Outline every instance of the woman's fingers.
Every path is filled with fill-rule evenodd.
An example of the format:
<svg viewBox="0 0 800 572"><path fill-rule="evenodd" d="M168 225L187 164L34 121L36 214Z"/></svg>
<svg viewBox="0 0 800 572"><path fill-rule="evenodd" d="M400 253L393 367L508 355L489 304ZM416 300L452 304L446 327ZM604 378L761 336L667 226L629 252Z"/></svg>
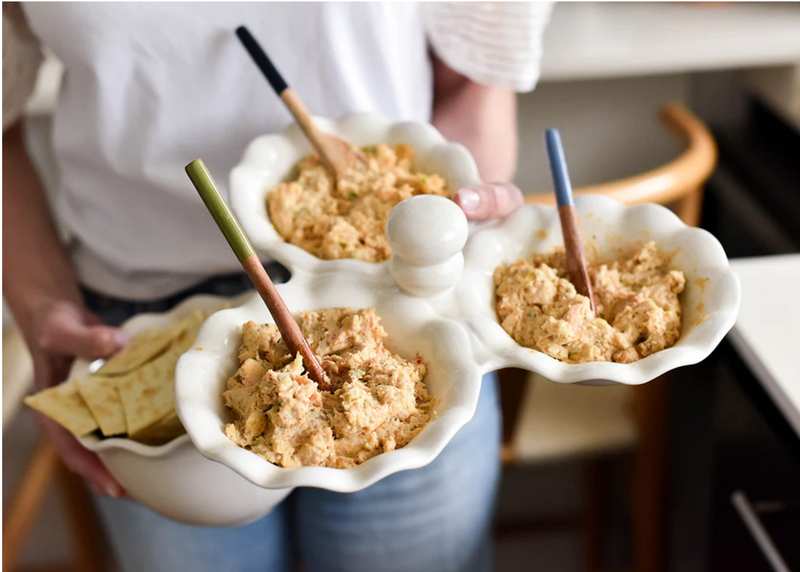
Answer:
<svg viewBox="0 0 800 572"><path fill-rule="evenodd" d="M64 380L75 357L90 359L107 357L120 349L129 342L129 335L120 329L103 325L101 321L82 307L66 301L59 301L41 308L32 325L31 342L31 352L34 358L34 368L37 388L41 389L52 386ZM35 420L47 439L51 442L68 469L86 479L93 490L99 494L120 498L126 496L126 492L94 453L84 448L72 434L60 425L36 411Z"/></svg>
<svg viewBox="0 0 800 572"><path fill-rule="evenodd" d="M485 183L478 185L463 188L457 191L453 200L461 207L468 219L473 220L484 220L505 217L516 209L524 204L524 198L522 193L515 185L508 183Z"/></svg>
<svg viewBox="0 0 800 572"><path fill-rule="evenodd" d="M66 304L60 304L51 308L43 319L40 330L39 339L39 345L45 352L79 357L87 359L94 359L106 357L121 349L129 340L129 336L123 330L103 325L90 325L86 323L86 318L77 307Z"/></svg>
<svg viewBox="0 0 800 572"><path fill-rule="evenodd" d="M58 424L39 413L35 413L37 423L57 450L62 460L69 470L85 478L96 493L117 498L121 498L126 496L125 490L110 473L96 455L81 446L74 436Z"/></svg>

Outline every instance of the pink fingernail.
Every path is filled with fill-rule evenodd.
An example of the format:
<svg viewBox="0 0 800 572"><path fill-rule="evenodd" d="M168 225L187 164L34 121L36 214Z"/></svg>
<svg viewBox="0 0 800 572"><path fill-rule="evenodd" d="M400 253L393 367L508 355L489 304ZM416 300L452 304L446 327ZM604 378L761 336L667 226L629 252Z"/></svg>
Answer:
<svg viewBox="0 0 800 572"><path fill-rule="evenodd" d="M480 202L480 196L478 192L469 188L465 188L459 190L456 194L456 201L465 213L474 213L478 209Z"/></svg>
<svg viewBox="0 0 800 572"><path fill-rule="evenodd" d="M114 342L118 347L122 347L126 345L130 342L131 338L129 334L123 330L118 330L114 335Z"/></svg>
<svg viewBox="0 0 800 572"><path fill-rule="evenodd" d="M112 484L108 484L104 485L105 495L115 498L120 498L122 495L118 487Z"/></svg>

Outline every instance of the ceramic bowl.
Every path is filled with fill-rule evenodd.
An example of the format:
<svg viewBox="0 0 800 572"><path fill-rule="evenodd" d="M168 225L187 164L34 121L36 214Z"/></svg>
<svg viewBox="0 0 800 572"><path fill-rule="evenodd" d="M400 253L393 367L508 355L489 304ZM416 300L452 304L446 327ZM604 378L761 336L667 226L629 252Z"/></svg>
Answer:
<svg viewBox="0 0 800 572"><path fill-rule="evenodd" d="M422 299L400 292L389 275L372 278L341 273L295 276L289 283L276 286L289 307L296 312L338 307L375 308L388 334L386 345L394 352L408 359L420 354L429 367L425 382L432 395L439 400L436 416L406 447L379 455L353 468L345 470L321 467L282 468L235 444L224 433L225 424L233 420L222 396L228 378L237 371L242 325L250 319L259 323L273 323L272 319L263 302L257 295L240 307L218 312L206 321L199 334L196 346L180 358L176 370L176 400L178 414L197 448L208 458L227 465L251 482L261 487L287 492L297 486L322 488L339 492L354 492L369 486L393 473L424 466L433 460L462 426L470 420L476 408L481 382L481 370L470 356L470 342L466 329L454 321L440 319L437 310Z"/></svg>
<svg viewBox="0 0 800 572"><path fill-rule="evenodd" d="M198 452L187 434L161 446L149 446L124 438L99 439L95 436L86 436L78 439L84 447L96 453L115 478L119 481L131 497L166 517L192 525L215 526L237 526L246 524L264 515L285 497L288 491L272 491L255 486L225 466L208 460ZM214 296L198 296L188 299L166 314L141 314L128 321L121 327L133 335L149 328L162 328L177 321L196 310L211 310L218 307L226 299ZM70 378L81 377L96 369L102 362L91 363L82 360L75 363L70 373Z"/></svg>
<svg viewBox="0 0 800 572"><path fill-rule="evenodd" d="M290 243L285 242L270 222L266 201L267 193L290 176L297 162L313 150L298 126L293 125L281 133L261 136L250 143L240 162L230 173L229 190L231 207L257 251L278 261L291 270L358 272L368 274L383 273L386 263L372 263L359 260L323 260ZM469 152L462 145L448 142L431 124L415 122L394 123L382 116L369 113L356 113L334 120L315 117L314 122L324 131L338 136L355 145L366 146L381 143L393 144L406 143L416 150L415 167L422 171L443 176L451 190L480 182L476 165Z"/></svg>
<svg viewBox="0 0 800 572"><path fill-rule="evenodd" d="M740 289L738 280L730 268L724 250L714 236L704 230L687 226L667 208L652 204L629 206L599 195L576 197L576 205L584 241L603 258L614 257L625 252L631 245L652 240L665 251L678 250L672 264L686 275L686 287L681 297L683 309L683 326L681 335L676 345L629 364L599 362L568 364L519 345L503 330L496 315L493 276L494 268L537 253L548 253L563 243L557 209L552 206L527 205L505 219L473 235L464 250L465 270L458 287L458 305L464 313L466 321L491 361L490 368L517 367L533 371L552 381L562 383L619 383L631 385L642 384L672 369L701 361L711 353L734 324L739 309Z"/></svg>

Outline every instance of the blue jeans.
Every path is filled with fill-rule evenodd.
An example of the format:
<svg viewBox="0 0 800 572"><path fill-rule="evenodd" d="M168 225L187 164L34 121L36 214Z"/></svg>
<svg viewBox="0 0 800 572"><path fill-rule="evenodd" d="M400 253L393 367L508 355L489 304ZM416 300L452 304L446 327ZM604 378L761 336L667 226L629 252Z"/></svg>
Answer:
<svg viewBox="0 0 800 572"><path fill-rule="evenodd" d="M500 472L500 417L495 376L485 377L478 406L472 421L465 425L435 461L426 467L393 475L360 492L345 494L310 488L296 489L281 505L259 521L239 528L218 529L189 526L170 521L133 501L98 497L98 507L123 572L189 571L194 572L287 572L300 562L307 572L387 572L391 571L438 572L488 571L491 567L490 528L493 505ZM186 296L202 293L234 295L248 287L247 279L238 276L215 279L176 297L153 303L134 303L108 299L85 291L87 306L110 324L118 324L133 313L165 311Z"/></svg>

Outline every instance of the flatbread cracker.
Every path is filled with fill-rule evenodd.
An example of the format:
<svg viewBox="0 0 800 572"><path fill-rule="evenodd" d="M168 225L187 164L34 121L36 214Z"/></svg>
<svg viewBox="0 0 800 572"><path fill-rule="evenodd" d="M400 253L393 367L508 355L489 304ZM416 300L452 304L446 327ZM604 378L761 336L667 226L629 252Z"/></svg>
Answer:
<svg viewBox="0 0 800 572"><path fill-rule="evenodd" d="M131 342L106 362L95 374L109 376L125 375L132 372L161 355L180 338L181 340L187 335L191 336L189 348L196 337L197 332L206 318L212 313L229 306L229 304L223 304L219 308L209 312L194 311L179 321L165 328L148 330L136 335Z"/></svg>
<svg viewBox="0 0 800 572"><path fill-rule="evenodd" d="M25 403L60 423L76 435L81 436L100 428L104 436L128 434L131 438L150 444L163 444L185 432L174 410L174 370L179 357L194 345L198 332L207 317L217 311L231 306L228 302L210 311L194 311L166 328L145 331L134 337L130 344L114 356L93 375L80 380L73 380L26 398Z"/></svg>
<svg viewBox="0 0 800 572"><path fill-rule="evenodd" d="M108 360L96 373L103 376L124 375L132 372L165 352L174 340L176 332L171 329L159 329L147 330L136 335L129 344Z"/></svg>
<svg viewBox="0 0 800 572"><path fill-rule="evenodd" d="M139 442L150 445L162 445L185 433L186 432L176 412L173 411L163 419L130 436L130 438Z"/></svg>
<svg viewBox="0 0 800 572"><path fill-rule="evenodd" d="M96 430L99 426L80 394L75 380L70 380L59 385L40 392L34 395L26 397L24 401L28 406L46 415L63 426L76 436L83 436Z"/></svg>
<svg viewBox="0 0 800 572"><path fill-rule="evenodd" d="M178 325L178 332L174 339L170 351L178 351L182 354L189 350L193 345L196 339L198 333L208 315L209 314L198 311L196 311L183 319Z"/></svg>
<svg viewBox="0 0 800 572"><path fill-rule="evenodd" d="M159 357L135 371L125 376L117 378L117 388L120 394L126 420L128 432L134 434L163 418L174 409L174 371L179 355L171 349Z"/></svg>
<svg viewBox="0 0 800 572"><path fill-rule="evenodd" d="M112 378L101 376L91 376L77 380L77 388L84 401L99 425L100 429L104 436L118 435L127 433L127 426L122 405L117 387L117 378Z"/></svg>

